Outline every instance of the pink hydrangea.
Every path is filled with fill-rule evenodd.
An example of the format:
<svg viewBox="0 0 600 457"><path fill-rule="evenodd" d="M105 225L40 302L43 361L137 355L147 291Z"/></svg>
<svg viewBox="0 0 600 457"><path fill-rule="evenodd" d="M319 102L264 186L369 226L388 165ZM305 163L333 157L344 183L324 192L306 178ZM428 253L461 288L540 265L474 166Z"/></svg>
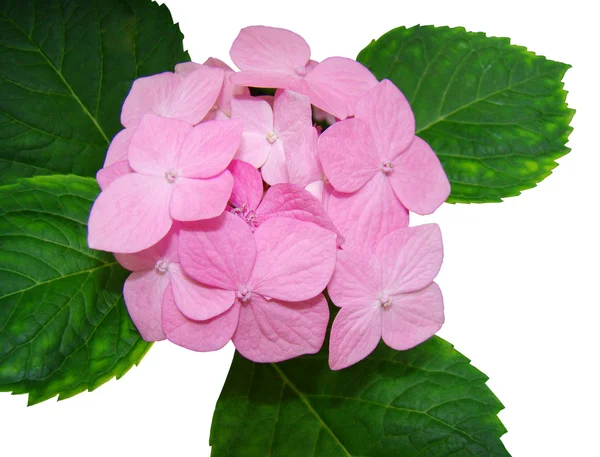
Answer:
<svg viewBox="0 0 600 457"><path fill-rule="evenodd" d="M442 326L444 319L442 295L438 286L433 281L440 269L443 256L443 247L439 228L435 223L416 227L399 229L382 238L376 245L373 252L340 251L336 268L328 289L332 302L342 308L336 317L331 330L329 360L330 368L337 370L352 365L370 354L382 338L387 345L398 350L405 350L414 347L434 335Z"/></svg>

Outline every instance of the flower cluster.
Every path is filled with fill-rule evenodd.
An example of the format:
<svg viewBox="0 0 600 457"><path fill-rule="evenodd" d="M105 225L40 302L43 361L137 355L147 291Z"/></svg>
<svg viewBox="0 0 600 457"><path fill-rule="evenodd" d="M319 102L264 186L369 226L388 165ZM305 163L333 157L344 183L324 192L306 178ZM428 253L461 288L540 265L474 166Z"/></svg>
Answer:
<svg viewBox="0 0 600 457"><path fill-rule="evenodd" d="M148 342L166 339L195 351L217 350L232 340L241 355L258 362L275 362L318 351L324 342L330 312L323 293L326 287L333 302L341 308L330 332L330 368L341 369L366 357L382 339L397 350L410 348L433 335L444 322L441 291L433 281L441 265L443 251L439 228L433 224L408 228L408 213L431 214L449 195L449 183L436 156L427 143L415 135L415 120L407 100L389 80L379 82L361 63L336 56L318 63L310 59L310 47L298 34L282 29L256 26L242 29L229 53L240 71L236 72L217 59L176 65L175 71L137 79L123 105L121 120L124 129L113 138L103 168L96 176L102 190L90 213L88 242L92 248L111 251L123 266L132 272L124 286L124 301L139 332ZM313 113L334 123L323 132L313 125ZM250 96L249 87L277 89L274 96Z"/></svg>

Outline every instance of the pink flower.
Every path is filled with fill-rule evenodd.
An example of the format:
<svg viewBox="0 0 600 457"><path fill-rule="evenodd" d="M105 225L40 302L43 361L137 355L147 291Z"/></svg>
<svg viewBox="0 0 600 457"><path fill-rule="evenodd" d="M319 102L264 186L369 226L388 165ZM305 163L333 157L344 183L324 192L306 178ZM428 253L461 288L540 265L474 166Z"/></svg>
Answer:
<svg viewBox="0 0 600 457"><path fill-rule="evenodd" d="M248 224L240 218L227 212L218 218L189 224L181 231L179 250L180 261L186 273L204 284L234 293L236 297L230 312L240 314L237 329L229 334L239 352L245 357L257 362L276 362L320 350L325 334L329 315L326 301L321 293L329 280L335 266L336 245L335 234L314 224L283 217L270 219L261 224L253 234ZM192 320L187 319L172 306L173 317L163 313L163 324L168 338L176 343L193 349L194 341L206 337Z"/></svg>
<svg viewBox="0 0 600 457"><path fill-rule="evenodd" d="M300 221L311 222L336 234L338 246L343 243L343 239L318 199L299 186L291 184L278 184L269 188L263 196L263 183L259 172L251 165L243 161L233 160L228 168L234 178L234 185L230 201L230 212L245 220L253 231L267 220L278 217L289 217Z"/></svg>
<svg viewBox="0 0 600 457"><path fill-rule="evenodd" d="M140 124L131 138L128 157L129 165L133 171L118 178L100 194L92 208L89 221L88 243L91 248L123 253L134 253L154 245L168 233L174 221L192 221L216 217L225 209L233 187L233 179L227 168L238 146L243 126L240 121L210 121L194 127L184 121L147 115Z"/></svg>
<svg viewBox="0 0 600 457"><path fill-rule="evenodd" d="M444 321L443 300L439 287L433 281L441 266L443 255L443 247L439 228L435 223L421 226L396 230L380 240L373 253L339 251L338 262L332 279L328 286L328 292L333 302L341 308L332 326L330 341L329 366L335 370L345 368L361 360L370 354L382 338L387 345L397 350L405 350L415 346L428 339L440 329Z"/></svg>
<svg viewBox="0 0 600 457"><path fill-rule="evenodd" d="M290 155L301 156L308 154L308 148L313 147L309 131L314 130L312 123L310 102L306 96L290 91L280 91L276 93L272 108L266 100L258 98L233 98L232 103L232 118L244 120L244 131L236 158L249 163L257 168L261 168L263 179L270 185L286 182L290 179L288 167L286 160Z"/></svg>
<svg viewBox="0 0 600 457"><path fill-rule="evenodd" d="M327 208L335 224L350 243L373 243L391 231L408 225L408 213L406 208L419 214L430 214L446 200L450 191L450 185L437 156L427 143L415 135L415 123L413 114L406 99L392 82L385 80L360 98L357 104L355 118L338 122L330 127L319 137L318 148L319 157L327 178L336 191L330 196Z"/></svg>
<svg viewBox="0 0 600 457"><path fill-rule="evenodd" d="M125 282L123 293L127 309L139 332L146 341L157 341L165 338L162 321L164 295L167 288L171 288L172 300L179 311L190 319L207 321L226 312L230 308L234 298L231 292L203 285L189 278L181 268L177 251L179 225L175 224L167 236L154 246L135 254L115 254L116 258L124 267L133 272ZM218 349L225 345L229 339L224 340L199 340L195 345L196 350L210 351ZM225 326L226 318L222 316L219 322Z"/></svg>
<svg viewBox="0 0 600 457"><path fill-rule="evenodd" d="M246 87L240 86L236 86L229 81L229 76L235 72L224 62L215 58L208 58L202 65L190 62L182 63L175 66L175 73L185 77L193 72L201 66L206 66L220 68L224 71L223 85L215 104L204 118L204 120L221 120L231 116L231 99L235 96L250 96L250 90Z"/></svg>
<svg viewBox="0 0 600 457"><path fill-rule="evenodd" d="M232 46L230 53L232 60L243 71L230 75L230 80L235 84L244 86L289 89L307 95L313 105L341 119L353 114L357 98L376 85L377 81L370 71L356 61L340 57L331 57L319 63L310 60L310 48L303 38L289 30L260 26L253 26L242 29Z"/></svg>

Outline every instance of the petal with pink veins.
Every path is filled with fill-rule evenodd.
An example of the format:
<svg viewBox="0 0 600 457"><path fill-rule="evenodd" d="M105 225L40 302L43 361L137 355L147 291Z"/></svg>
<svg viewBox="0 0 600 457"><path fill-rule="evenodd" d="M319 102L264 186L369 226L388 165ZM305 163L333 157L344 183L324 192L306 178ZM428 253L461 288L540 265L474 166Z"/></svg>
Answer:
<svg viewBox="0 0 600 457"><path fill-rule="evenodd" d="M124 129L117 133L110 143L104 164L104 168L123 160L127 160L128 156L128 148L131 137L136 129L134 128L127 129Z"/></svg>
<svg viewBox="0 0 600 457"><path fill-rule="evenodd" d="M177 164L181 148L186 137L193 131L193 127L187 122L175 119L169 119L153 115L146 115L136 129L130 141L128 158L131 168L140 174L161 177L166 181L169 170L177 174Z"/></svg>
<svg viewBox="0 0 600 457"><path fill-rule="evenodd" d="M375 254L380 260L383 270L383 285L389 293L406 293L416 291L430 284L437 275L441 267L443 256L443 244L440 230L438 224L427 224L419 226L401 229L391 232L380 240L375 249Z"/></svg>
<svg viewBox="0 0 600 457"><path fill-rule="evenodd" d="M230 341L238 325L239 311L239 306L237 302L224 313L209 320L199 321L188 319L177 307L172 289L172 287L168 287L164 295L162 317L164 333L170 341L185 348L200 352L214 351L222 348Z"/></svg>
<svg viewBox="0 0 600 457"><path fill-rule="evenodd" d="M220 111L229 117L231 114L231 101L232 97L237 96L247 97L251 95L248 87L241 86L237 86L231 83L229 79L230 75L236 73L224 62L215 58L208 58L203 65L211 66L220 68L224 70L224 76L223 85L217 101L217 105Z"/></svg>
<svg viewBox="0 0 600 457"><path fill-rule="evenodd" d="M283 72L262 71L258 70L256 71L241 71L230 75L229 79L231 83L237 86L250 87L277 88L287 88L291 86L294 81L298 80L297 76L291 73Z"/></svg>
<svg viewBox="0 0 600 457"><path fill-rule="evenodd" d="M141 336L147 341L157 341L165 339L165 335L162 326L162 310L163 296L166 289L169 284L169 275L152 270L132 273L125 282L123 290L124 300L129 314Z"/></svg>
<svg viewBox="0 0 600 457"><path fill-rule="evenodd" d="M355 364L366 357L377 347L382 335L381 306L367 303L362 305L346 306L341 308L333 323L330 336L329 359L329 365L332 370L339 370Z"/></svg>
<svg viewBox="0 0 600 457"><path fill-rule="evenodd" d="M240 208L244 205L251 210L255 210L259 205L263 196L263 183L260 172L250 164L246 162L238 160L233 160L228 168L234 179L234 184L230 202L238 208Z"/></svg>
<svg viewBox="0 0 600 457"><path fill-rule="evenodd" d="M224 289L237 291L239 287L245 285L250 277L256 259L256 243L253 235L247 223L240 218L227 212L217 218L184 225L180 233L179 255L181 264L185 272L195 280L204 284Z"/></svg>
<svg viewBox="0 0 600 457"><path fill-rule="evenodd" d="M306 301L296 302L291 303L277 300L266 300L258 294L253 294L251 299L241 305L240 315L238 327L233 337L233 341L240 354L253 361L263 363L272 363L290 359L305 354L313 354L319 351L322 346L325 337L329 316L328 306L326 300L322 294Z"/></svg>
<svg viewBox="0 0 600 457"><path fill-rule="evenodd" d="M316 129L311 126L300 126L291 133L286 135L284 146L284 153L288 174L289 182L303 187L315 181L320 180L323 176L323 171L318 158L317 151L317 143L318 137Z"/></svg>
<svg viewBox="0 0 600 457"><path fill-rule="evenodd" d="M273 107L274 131L281 135L286 131L291 129L296 126L312 126L312 115L311 104L307 96L295 92L290 90L286 90L278 89L275 95Z"/></svg>
<svg viewBox="0 0 600 457"><path fill-rule="evenodd" d="M105 190L110 184L118 178L122 176L133 172L133 170L130 166L128 160L122 160L99 170L96 176L96 180L97 180L101 190Z"/></svg>
<svg viewBox="0 0 600 457"><path fill-rule="evenodd" d="M180 175L189 178L210 178L222 172L230 163L239 145L244 125L241 120L227 120L223 121L208 121L198 125L186 136L181 148L177 164Z"/></svg>
<svg viewBox="0 0 600 457"><path fill-rule="evenodd" d="M249 289L266 297L289 301L300 301L313 298L324 290L332 275L336 260L336 238L335 234L314 224L285 217L277 217L264 222L254 231L257 249L256 261L248 285Z"/></svg>
<svg viewBox="0 0 600 457"><path fill-rule="evenodd" d="M178 240L179 224L175 220L169 233L154 245L139 252L129 254L115 253L115 257L120 264L125 268L131 271L145 271L154 269L159 261L163 260L168 263L174 262L178 263Z"/></svg>
<svg viewBox="0 0 600 457"><path fill-rule="evenodd" d="M281 183L287 183L289 179L287 165L285 158L284 145L280 139L274 142L270 147L269 154L267 159L261 168L262 179L268 184L272 186Z"/></svg>
<svg viewBox="0 0 600 457"><path fill-rule="evenodd" d="M444 322L444 315L443 298L437 283L432 283L425 288L412 293L393 295L391 304L382 310L382 334L384 342L395 350L407 350L425 341L434 335L442 326Z"/></svg>
<svg viewBox="0 0 600 457"><path fill-rule="evenodd" d="M137 126L145 115L149 114L164 115L168 110L169 104L169 100L181 80L181 76L168 72L162 73L136 79L133 83L132 87L123 104L121 115L121 124L127 128Z"/></svg>
<svg viewBox="0 0 600 457"><path fill-rule="evenodd" d="M333 303L338 307L366 305L376 303L383 288L382 279L382 270L381 265L377 258L369 253L343 250L337 252L337 261L334 273L327 287L329 295Z"/></svg>
<svg viewBox="0 0 600 457"><path fill-rule="evenodd" d="M102 191L92 207L88 224L88 244L91 248L113 252L128 253L138 252L154 245L167 234L172 225L173 221L169 213L169 208L172 192L172 186L163 178L143 175L136 173L129 173L115 180L106 190Z"/></svg>
<svg viewBox="0 0 600 457"><path fill-rule="evenodd" d="M170 204L170 214L173 219L181 221L194 221L212 218L219 216L225 209L230 198L233 187L233 178L230 171L226 170L214 177L207 179L192 179L181 177L177 178L176 182L172 184L173 188L173 193Z"/></svg>
<svg viewBox="0 0 600 457"><path fill-rule="evenodd" d="M393 83L387 79L382 81L362 96L358 101L356 108L356 118L362 120L368 125L378 150L380 159L385 162L390 161L408 146L413 140L415 132L415 119L409 103L405 97Z"/></svg>
<svg viewBox="0 0 600 457"><path fill-rule="evenodd" d="M375 143L366 123L357 119L348 119L330 126L318 139L318 155L325 174L330 183L337 191L350 193L356 191L362 187L374 176L379 172L382 166L377 153Z"/></svg>
<svg viewBox="0 0 600 457"><path fill-rule="evenodd" d="M175 73L183 77L185 77L189 75L196 70L201 67L201 64L196 63L192 62L184 62L175 65L174 70Z"/></svg>
<svg viewBox="0 0 600 457"><path fill-rule="evenodd" d="M169 265L169 272L171 279L172 290L177 307L187 318L195 320L207 320L225 312L232 306L235 300L235 292L230 290L225 290L204 285L195 281L191 277L187 276L179 264L174 263Z"/></svg>
<svg viewBox="0 0 600 457"><path fill-rule="evenodd" d="M413 141L408 148L393 160L393 170L388 176L397 196L408 209L418 214L425 215L433 213L448 197L450 193L450 184L443 168L436 154L426 142L418 137L414 137Z"/></svg>
<svg viewBox="0 0 600 457"><path fill-rule="evenodd" d="M267 101L258 99L234 98L231 102L231 115L232 119L241 119L244 123L244 127L238 151L235 156L236 159L242 160L247 162L258 168L262 166L269 156L271 148L271 144L267 137L273 130L273 112Z"/></svg>

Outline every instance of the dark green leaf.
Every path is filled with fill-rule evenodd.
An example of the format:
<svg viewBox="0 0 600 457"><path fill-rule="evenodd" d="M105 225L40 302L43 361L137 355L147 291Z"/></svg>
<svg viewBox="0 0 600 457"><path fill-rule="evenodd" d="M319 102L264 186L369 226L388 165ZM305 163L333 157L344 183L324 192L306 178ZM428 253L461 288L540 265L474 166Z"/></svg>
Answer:
<svg viewBox="0 0 600 457"><path fill-rule="evenodd" d="M0 184L13 182L16 178L57 173L93 176L101 166L110 140L120 128L120 107L135 78L172 69L176 63L189 60L188 53L183 51L182 36L165 5L160 6L151 0L0 0Z"/></svg>
<svg viewBox="0 0 600 457"><path fill-rule="evenodd" d="M122 285L127 273L116 262L112 254L90 250L87 246L87 220L91 204L99 191L95 179L72 176L42 176L20 180L15 184L0 187L0 390L29 394L29 405L59 395L60 399L67 398L87 389L92 390L113 377L119 378L143 357L151 345L141 339L126 310L122 297Z"/></svg>
<svg viewBox="0 0 600 457"><path fill-rule="evenodd" d="M388 78L401 89L410 102L416 116L417 134L429 142L441 160L452 186L449 202L496 202L506 197L519 195L521 191L532 187L549 175L556 164L555 160L570 151L565 145L571 130L569 123L574 113L565 102L567 92L563 90L562 78L569 66L538 56L524 48L510 45L509 39L487 37L482 33L468 33L462 28L417 26L409 29L402 27L392 30L365 48L357 58L380 79Z"/></svg>
<svg viewBox="0 0 600 457"><path fill-rule="evenodd" d="M382 345L369 357L353 367L337 372L329 370L325 348L318 355L306 356L279 364L256 364L236 354L214 415L211 433L212 456L238 457L359 457L509 457L499 437L506 432L496 415L503 407L485 384L487 377L470 365L468 360L442 339L435 337L410 351L398 352Z"/></svg>

